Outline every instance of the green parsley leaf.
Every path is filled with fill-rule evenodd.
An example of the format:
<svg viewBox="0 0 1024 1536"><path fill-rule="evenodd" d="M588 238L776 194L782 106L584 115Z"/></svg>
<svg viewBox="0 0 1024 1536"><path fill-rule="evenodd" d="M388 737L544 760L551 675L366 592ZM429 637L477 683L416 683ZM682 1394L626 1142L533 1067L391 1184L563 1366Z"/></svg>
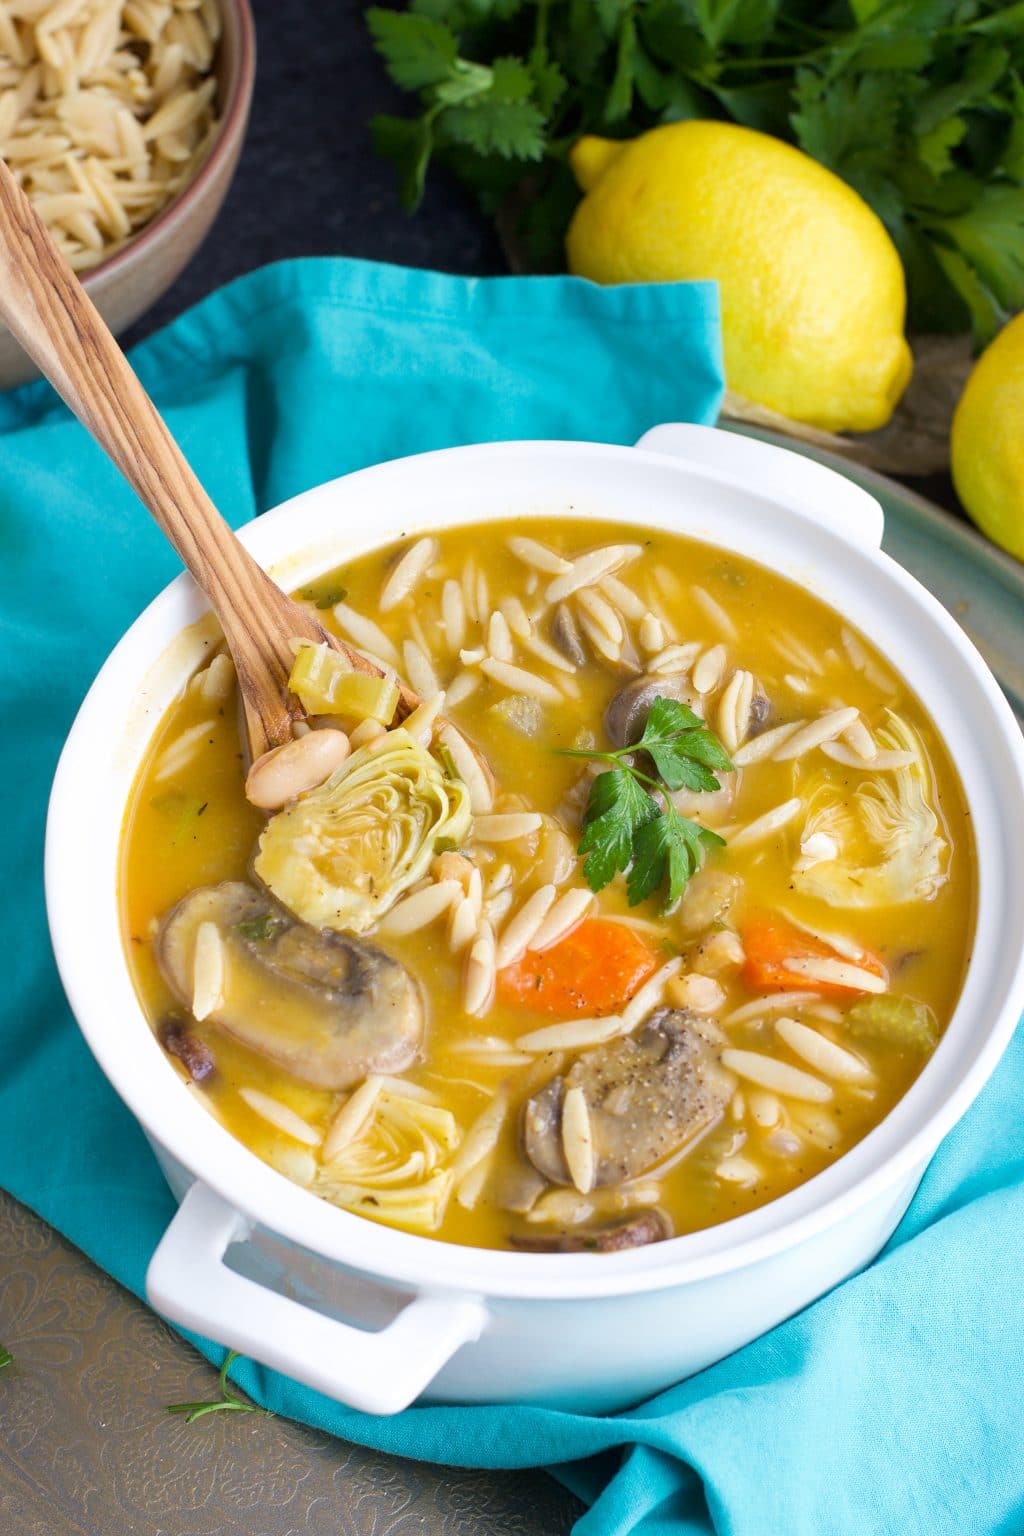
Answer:
<svg viewBox="0 0 1024 1536"><path fill-rule="evenodd" d="M407 119L381 114L374 118L371 124L374 148L377 154L393 162L398 176L400 202L407 212L412 213L419 208L424 193L426 172L434 146L433 117L428 113L419 118Z"/></svg>
<svg viewBox="0 0 1024 1536"><path fill-rule="evenodd" d="M492 81L490 93L494 100L505 102L523 101L530 97L534 89L534 76L526 64L514 57L500 57L494 61L492 68Z"/></svg>
<svg viewBox="0 0 1024 1536"><path fill-rule="evenodd" d="M585 855L584 874L592 890L598 892L610 883L616 873L627 869L633 856L635 838L642 827L659 813L657 806L628 768L617 768L597 776L592 783L587 807L583 820L584 829L578 850L581 855Z"/></svg>
<svg viewBox="0 0 1024 1536"><path fill-rule="evenodd" d="M983 189L975 204L960 216L936 221L935 227L950 240L976 273L1003 310L1010 311L1024 307L1024 187L994 184Z"/></svg>
<svg viewBox="0 0 1024 1536"><path fill-rule="evenodd" d="M929 131L919 136L917 143L918 157L935 179L939 179L954 168L952 152L961 143L967 132L967 122L961 117L953 116L940 123Z"/></svg>
<svg viewBox="0 0 1024 1536"><path fill-rule="evenodd" d="M703 863L705 846L720 846L724 841L718 835L682 816L669 805L664 812L642 826L636 835L633 861L627 877L627 892L630 905L635 905L647 898L667 881L669 886L664 911L671 911L677 904L688 881Z"/></svg>
<svg viewBox="0 0 1024 1536"><path fill-rule="evenodd" d="M14 1355L2 1345L0 1345L0 1369L1 1369L13 1363Z"/></svg>
<svg viewBox="0 0 1024 1536"><path fill-rule="evenodd" d="M457 106L476 99L490 91L494 82L494 72L485 66L459 59L454 63L450 77L437 86L434 95L436 102L448 106Z"/></svg>
<svg viewBox="0 0 1024 1536"><path fill-rule="evenodd" d="M883 220L898 248L907 274L909 324L915 329L955 331L970 323L980 344L1024 299L1024 211L1015 196L1024 186L1024 4L997 0L853 0L817 7L800 0L492 0L401 0L396 8L370 7L367 22L388 73L417 103L408 116L378 119L374 134L378 151L395 162L403 204L412 211L420 204L429 163L437 152L495 218L515 260L533 270L564 270L564 235L581 196L567 162L579 135L608 132L624 139L682 118L725 118L794 142L853 186Z"/></svg>
<svg viewBox="0 0 1024 1536"><path fill-rule="evenodd" d="M548 59L543 53L532 55L529 64L533 85L533 98L541 112L547 117L553 110L566 92L568 83L565 75L558 64Z"/></svg>
<svg viewBox="0 0 1024 1536"><path fill-rule="evenodd" d="M780 8L780 0L696 0L695 4L683 9L695 11L701 31L710 47L717 49L727 42L738 44L759 44L769 36Z"/></svg>
<svg viewBox="0 0 1024 1536"><path fill-rule="evenodd" d="M366 11L366 20L377 51L381 56L392 79L400 88L413 91L440 84L450 76L458 55L457 39L447 26L429 16L399 12L373 7Z"/></svg>
<svg viewBox="0 0 1024 1536"><path fill-rule="evenodd" d="M652 706L643 733L635 748L649 753L658 772L670 790L688 789L713 792L721 787L711 770L729 771L733 765L715 736L703 726L703 721L689 707L679 702L658 697Z"/></svg>
<svg viewBox="0 0 1024 1536"><path fill-rule="evenodd" d="M636 905L668 882L665 911L673 909L691 875L701 867L706 849L723 844L721 837L680 815L667 795L670 790L714 791L721 786L710 769L729 770L733 765L721 744L688 705L658 696L653 703L641 737L635 746L606 752L562 748L560 754L612 762L613 768L596 776L591 786L578 853L585 855L584 874L593 891L601 890L620 872L626 872L629 905ZM656 781L636 765L635 758L644 752L650 757L660 778Z"/></svg>
<svg viewBox="0 0 1024 1536"><path fill-rule="evenodd" d="M262 1416L273 1416L270 1410L242 1399L233 1391L227 1379L227 1373L231 1365L240 1356L233 1350L227 1353L218 1374L218 1383L221 1395L218 1399L166 1405L167 1413L184 1415L186 1424L190 1425L201 1417L214 1412L225 1411L252 1413Z"/></svg>
<svg viewBox="0 0 1024 1536"><path fill-rule="evenodd" d="M446 110L441 122L446 137L483 155L495 154L504 159L540 161L544 152L544 116L536 105L528 101L504 102L489 96L462 106Z"/></svg>
<svg viewBox="0 0 1024 1536"><path fill-rule="evenodd" d="M619 33L615 72L607 96L604 115L606 124L614 124L626 118L632 107L635 79L636 40L636 25L634 15L631 9L623 20Z"/></svg>

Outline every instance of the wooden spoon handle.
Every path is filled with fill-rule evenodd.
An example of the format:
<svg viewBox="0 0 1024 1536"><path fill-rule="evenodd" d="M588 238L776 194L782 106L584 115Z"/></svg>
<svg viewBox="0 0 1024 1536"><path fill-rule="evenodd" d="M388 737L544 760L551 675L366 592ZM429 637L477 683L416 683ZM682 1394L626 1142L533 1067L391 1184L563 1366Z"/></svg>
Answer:
<svg viewBox="0 0 1024 1536"><path fill-rule="evenodd" d="M348 647L328 636L306 611L290 601L250 556L216 510L100 315L56 248L46 228L8 170L0 160L0 317L139 495L209 600L220 622L237 669L253 757L292 736L287 680L294 657L290 641L295 635L318 643L328 640L362 670L379 671ZM404 713L417 697L403 689Z"/></svg>

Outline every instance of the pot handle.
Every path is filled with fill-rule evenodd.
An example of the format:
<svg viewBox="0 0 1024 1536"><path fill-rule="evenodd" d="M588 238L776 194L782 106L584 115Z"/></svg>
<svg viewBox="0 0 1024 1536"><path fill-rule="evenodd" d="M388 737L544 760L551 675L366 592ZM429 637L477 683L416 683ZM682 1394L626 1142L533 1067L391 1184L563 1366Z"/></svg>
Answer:
<svg viewBox="0 0 1024 1536"><path fill-rule="evenodd" d="M479 1338L488 1317L484 1302L473 1297L416 1296L385 1329L371 1333L323 1314L237 1273L223 1262L227 1247L248 1237L252 1223L199 1180L191 1186L153 1256L146 1277L146 1291L151 1304L172 1321L207 1336L358 1410L379 1415L397 1413L414 1402L463 1343Z"/></svg>
<svg viewBox="0 0 1024 1536"><path fill-rule="evenodd" d="M873 548L880 548L884 525L884 512L876 499L847 476L797 452L719 428L680 423L667 423L650 429L634 445L638 449L684 459L696 465L724 472L733 481L791 505L796 504L817 523L832 527L850 542Z"/></svg>

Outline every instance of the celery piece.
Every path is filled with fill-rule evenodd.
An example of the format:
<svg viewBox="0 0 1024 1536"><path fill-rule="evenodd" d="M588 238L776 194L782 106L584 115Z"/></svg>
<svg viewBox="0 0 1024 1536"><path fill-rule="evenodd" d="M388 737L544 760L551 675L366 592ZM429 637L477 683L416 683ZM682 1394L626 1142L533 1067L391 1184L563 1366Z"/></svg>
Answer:
<svg viewBox="0 0 1024 1536"><path fill-rule="evenodd" d="M345 715L360 721L370 718L388 724L393 717L399 700L398 686L390 679L354 671L344 657L327 646L308 645L299 650L289 678L289 687L297 694L306 710L313 714Z"/></svg>
<svg viewBox="0 0 1024 1536"><path fill-rule="evenodd" d="M928 1005L913 997L883 994L864 998L855 1003L846 1015L846 1025L850 1035L923 1050L932 1050L938 1041L939 1032L935 1015Z"/></svg>

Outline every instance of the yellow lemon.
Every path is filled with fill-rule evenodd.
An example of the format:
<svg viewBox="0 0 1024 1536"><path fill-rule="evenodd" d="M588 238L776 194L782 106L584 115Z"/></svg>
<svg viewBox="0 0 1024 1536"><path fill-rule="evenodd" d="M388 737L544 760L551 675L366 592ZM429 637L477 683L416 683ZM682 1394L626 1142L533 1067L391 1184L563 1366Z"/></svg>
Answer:
<svg viewBox="0 0 1024 1536"><path fill-rule="evenodd" d="M719 282L726 378L731 391L792 418L825 429L866 431L885 425L911 374L911 355L903 333L906 300L905 279L899 256L882 223L854 190L801 151L770 136L735 125L708 121L688 121L662 126L623 144L585 136L572 149L571 166L584 193L566 236L570 271L601 283L711 279Z"/></svg>
<svg viewBox="0 0 1024 1536"><path fill-rule="evenodd" d="M966 384L952 421L951 456L953 476L958 494L971 517L992 540L1024 561L1024 312L1003 329L978 360Z"/></svg>

